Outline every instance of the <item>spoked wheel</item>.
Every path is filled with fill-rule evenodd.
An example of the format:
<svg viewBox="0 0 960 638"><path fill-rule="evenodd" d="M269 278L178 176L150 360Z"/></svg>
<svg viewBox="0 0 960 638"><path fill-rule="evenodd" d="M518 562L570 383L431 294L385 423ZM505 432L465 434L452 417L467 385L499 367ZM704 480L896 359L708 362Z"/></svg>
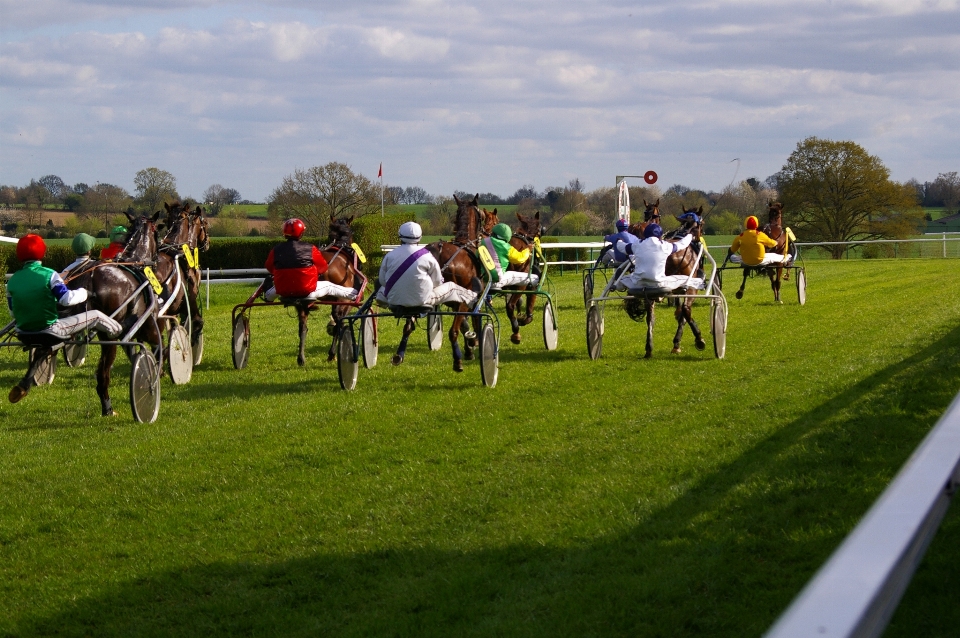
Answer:
<svg viewBox="0 0 960 638"><path fill-rule="evenodd" d="M54 351L48 351L43 359L39 364L34 375L34 380L38 386L52 384L56 374L57 359ZM34 348L30 350L29 361L31 366L38 355L39 348Z"/></svg>
<svg viewBox="0 0 960 638"><path fill-rule="evenodd" d="M428 348L432 351L437 351L443 346L443 326L442 315L437 315L431 314L427 316L427 328Z"/></svg>
<svg viewBox="0 0 960 638"><path fill-rule="evenodd" d="M479 347L481 375L483 384L488 387L495 387L498 377L499 351L497 340L496 331L492 322L486 322L481 331Z"/></svg>
<svg viewBox="0 0 960 638"><path fill-rule="evenodd" d="M135 354L132 361L130 383L130 402L133 415L135 420L142 423L151 423L155 421L158 415L160 402L160 383L159 370L153 354L148 351L140 351Z"/></svg>
<svg viewBox="0 0 960 638"><path fill-rule="evenodd" d="M203 356L204 342L204 336L201 331L199 334L192 336L191 344L193 359L193 365L194 367L200 364Z"/></svg>
<svg viewBox="0 0 960 638"><path fill-rule="evenodd" d="M725 303L721 301L714 301L713 304L711 318L711 328L713 336L715 354L718 359L723 359L725 355L727 322L727 307Z"/></svg>
<svg viewBox="0 0 960 638"><path fill-rule="evenodd" d="M593 360L599 359L602 353L603 320L599 306L594 305L589 308L587 315L586 334L588 351L589 357Z"/></svg>
<svg viewBox="0 0 960 638"><path fill-rule="evenodd" d="M592 271L587 271L584 273L583 284L583 295L585 307L589 307L590 301L594 295L594 279Z"/></svg>
<svg viewBox="0 0 960 638"><path fill-rule="evenodd" d="M376 316L361 319L361 340L364 365L368 370L376 366L378 355L378 324Z"/></svg>
<svg viewBox="0 0 960 638"><path fill-rule="evenodd" d="M81 343L68 343L63 347L64 359L68 367L75 368L82 366L84 364L87 352L87 344L86 341ZM85 336L85 332L83 335L76 336Z"/></svg>
<svg viewBox="0 0 960 638"><path fill-rule="evenodd" d="M352 327L350 322L345 321L341 327L338 339L337 357L338 375L341 387L345 390L353 390L356 386L358 376L359 362L355 357L354 338Z"/></svg>
<svg viewBox="0 0 960 638"><path fill-rule="evenodd" d="M232 351L233 362L236 369L242 369L246 367L248 359L250 340L249 318L246 315L242 314L236 317L233 328Z"/></svg>
<svg viewBox="0 0 960 638"><path fill-rule="evenodd" d="M194 359L189 334L184 326L178 325L170 331L168 363L172 382L176 385L187 384L191 379Z"/></svg>
<svg viewBox="0 0 960 638"><path fill-rule="evenodd" d="M545 348L549 351L556 350L558 343L558 327L554 309L551 302L548 298L544 305L543 312L543 336Z"/></svg>
<svg viewBox="0 0 960 638"><path fill-rule="evenodd" d="M798 268L796 276L796 281L799 303L801 306L805 305L806 299L806 291L805 272L803 268Z"/></svg>

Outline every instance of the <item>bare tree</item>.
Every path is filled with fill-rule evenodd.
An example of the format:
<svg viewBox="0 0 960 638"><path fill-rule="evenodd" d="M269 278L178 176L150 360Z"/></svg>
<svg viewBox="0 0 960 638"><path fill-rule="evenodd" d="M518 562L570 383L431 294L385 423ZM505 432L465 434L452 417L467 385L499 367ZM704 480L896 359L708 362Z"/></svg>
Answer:
<svg viewBox="0 0 960 638"><path fill-rule="evenodd" d="M268 201L268 215L272 218L281 219L293 217L300 218L307 225L308 233L313 236L325 236L330 217L360 216L380 212L380 192L372 181L363 175L354 173L348 165L338 162L331 162L323 166L295 170L293 174L285 177L281 185L273 191Z"/></svg>
<svg viewBox="0 0 960 638"><path fill-rule="evenodd" d="M140 210L147 212L154 212L160 209L163 203L171 203L178 200L179 196L176 189L176 179L171 173L157 168L153 167L137 171L134 181L137 194L136 203Z"/></svg>
<svg viewBox="0 0 960 638"><path fill-rule="evenodd" d="M960 176L955 172L940 173L930 186L931 196L936 200L942 202L946 213L958 212L958 204L960 204Z"/></svg>
<svg viewBox="0 0 960 638"><path fill-rule="evenodd" d="M132 203L132 199L129 193L121 187L109 184L102 184L98 183L87 191L84 198L83 209L84 214L91 216L97 219L105 230L110 228L115 217L124 213Z"/></svg>

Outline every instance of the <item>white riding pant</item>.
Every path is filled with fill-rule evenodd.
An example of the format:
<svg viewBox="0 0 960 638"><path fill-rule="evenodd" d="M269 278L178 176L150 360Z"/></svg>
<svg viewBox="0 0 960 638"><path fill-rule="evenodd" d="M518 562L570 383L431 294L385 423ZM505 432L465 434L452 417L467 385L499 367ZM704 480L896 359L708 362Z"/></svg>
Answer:
<svg viewBox="0 0 960 638"><path fill-rule="evenodd" d="M423 305L428 306L434 306L447 303L459 303L472 306L476 300L477 294L453 282L445 282L434 288L430 295Z"/></svg>
<svg viewBox="0 0 960 638"><path fill-rule="evenodd" d="M65 339L84 330L91 329L101 331L112 337L119 335L122 330L121 324L98 310L91 310L71 316L60 319L43 331L40 331Z"/></svg>
<svg viewBox="0 0 960 638"><path fill-rule="evenodd" d="M304 297L306 299L313 300L328 296L331 296L353 300L358 292L353 288L342 286L323 280L319 280L314 291ZM269 302L273 301L279 296L276 292L275 287L271 287L264 295L265 300Z"/></svg>
<svg viewBox="0 0 960 638"><path fill-rule="evenodd" d="M537 285L539 279L537 275L519 271L504 271L499 274L499 281L492 286L497 289L510 286L522 285L524 284Z"/></svg>
<svg viewBox="0 0 960 638"><path fill-rule="evenodd" d="M764 257L762 261L757 265L762 266L775 264L780 263L786 263L788 260L786 256L776 253L766 252Z"/></svg>

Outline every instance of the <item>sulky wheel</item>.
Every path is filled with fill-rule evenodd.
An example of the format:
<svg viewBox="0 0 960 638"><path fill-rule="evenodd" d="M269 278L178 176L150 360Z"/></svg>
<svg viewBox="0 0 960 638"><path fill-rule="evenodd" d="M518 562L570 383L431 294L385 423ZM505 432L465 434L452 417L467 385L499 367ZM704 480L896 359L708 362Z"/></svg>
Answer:
<svg viewBox="0 0 960 638"><path fill-rule="evenodd" d="M599 306L594 305L589 308L587 313L586 332L588 352L589 356L593 360L599 359L602 353L603 320Z"/></svg>
<svg viewBox="0 0 960 638"><path fill-rule="evenodd" d="M427 317L427 328L428 348L432 351L437 351L442 347L443 341L443 326L442 315L429 314Z"/></svg>
<svg viewBox="0 0 960 638"><path fill-rule="evenodd" d="M713 336L715 354L718 359L723 359L725 355L727 323L727 305L722 301L714 301L712 305L711 324L711 329Z"/></svg>
<svg viewBox="0 0 960 638"><path fill-rule="evenodd" d="M75 368L82 366L84 364L87 352L87 344L85 340L83 342L71 343L66 343L63 349L64 359L68 367ZM75 336L85 338L86 333Z"/></svg>
<svg viewBox="0 0 960 638"><path fill-rule="evenodd" d="M799 268L796 273L796 281L798 296L798 301L801 306L805 305L806 299L806 289L805 272L803 268Z"/></svg>
<svg viewBox="0 0 960 638"><path fill-rule="evenodd" d="M498 376L499 350L497 341L496 330L491 322L486 322L483 327L480 334L479 353L480 351L480 364L482 383L486 386L491 388L496 386Z"/></svg>
<svg viewBox="0 0 960 638"><path fill-rule="evenodd" d="M372 316L361 319L361 328L360 326L362 350L364 365L368 370L376 366L378 355L378 324L376 316Z"/></svg>
<svg viewBox="0 0 960 638"><path fill-rule="evenodd" d="M545 348L549 351L556 350L558 343L558 328L554 308L549 297L544 304L543 313L543 336Z"/></svg>
<svg viewBox="0 0 960 638"><path fill-rule="evenodd" d="M590 301L593 297L594 291L594 281L593 272L589 271L585 272L583 280L583 295L585 307L589 308Z"/></svg>
<svg viewBox="0 0 960 638"><path fill-rule="evenodd" d="M134 355L131 365L130 388L130 400L131 408L135 421L143 423L151 423L155 421L158 415L160 402L160 382L159 371L154 355L147 350L141 350Z"/></svg>
<svg viewBox="0 0 960 638"><path fill-rule="evenodd" d="M337 357L338 376L341 387L345 390L353 390L356 386L358 376L359 364L356 356L354 336L351 323L345 321L342 325L338 336Z"/></svg>
<svg viewBox="0 0 960 638"><path fill-rule="evenodd" d="M184 326L178 325L171 330L169 336L168 363L172 382L176 385L188 384L191 379L194 359L189 334Z"/></svg>
<svg viewBox="0 0 960 638"><path fill-rule="evenodd" d="M191 346L193 357L193 366L196 367L202 362L204 346L204 339L203 332L191 335Z"/></svg>
<svg viewBox="0 0 960 638"><path fill-rule="evenodd" d="M245 314L240 314L234 319L232 346L232 356L234 365L236 369L242 369L246 367L249 355L250 337L249 319Z"/></svg>
<svg viewBox="0 0 960 638"><path fill-rule="evenodd" d="M56 375L57 359L54 351L46 350L43 360L38 365L34 374L34 380L37 385L48 385L52 383ZM37 357L40 351L39 347L30 349L29 361L32 366L35 357Z"/></svg>

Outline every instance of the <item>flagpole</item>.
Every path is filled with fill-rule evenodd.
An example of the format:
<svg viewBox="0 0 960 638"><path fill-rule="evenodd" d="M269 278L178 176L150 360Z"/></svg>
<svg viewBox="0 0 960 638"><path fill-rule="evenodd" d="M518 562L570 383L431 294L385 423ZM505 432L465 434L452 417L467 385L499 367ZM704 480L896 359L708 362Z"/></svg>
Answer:
<svg viewBox="0 0 960 638"><path fill-rule="evenodd" d="M380 180L381 192L381 216L384 217L384 193L383 189L382 168L382 161L378 172L378 176Z"/></svg>

